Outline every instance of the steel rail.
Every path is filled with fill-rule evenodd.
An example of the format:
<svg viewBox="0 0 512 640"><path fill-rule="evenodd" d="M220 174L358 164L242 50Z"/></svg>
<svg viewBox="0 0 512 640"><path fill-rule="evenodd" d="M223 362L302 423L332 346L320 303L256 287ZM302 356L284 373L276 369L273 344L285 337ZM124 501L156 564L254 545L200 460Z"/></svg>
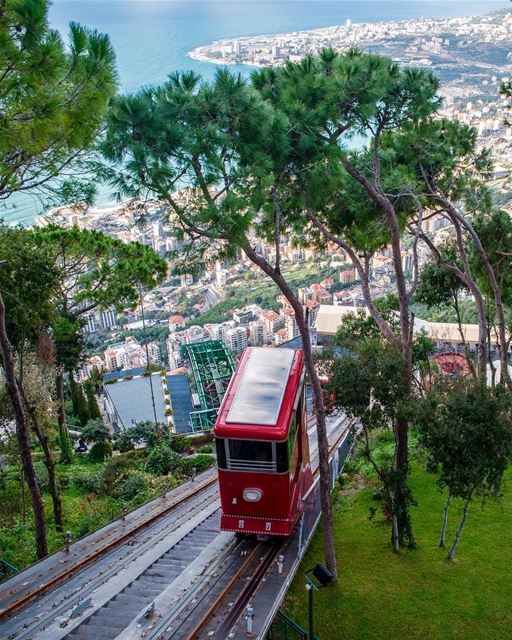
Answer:
<svg viewBox="0 0 512 640"><path fill-rule="evenodd" d="M283 545L282 540L274 541L266 555L259 564L255 572L233 605L229 610L228 614L217 628L211 637L220 640L224 640L229 637L229 633L238 621L250 599L259 586L261 581L270 569Z"/></svg>
<svg viewBox="0 0 512 640"><path fill-rule="evenodd" d="M197 485L193 490L173 501L161 510L144 519L133 527L125 530L118 536L113 538L59 573L42 583L7 606L0 610L0 622L4 621L37 597L43 595L49 588L53 588L73 575L88 566L94 561L117 547L128 539L154 523L203 491L217 482L217 476ZM12 595L11 591L5 595Z"/></svg>
<svg viewBox="0 0 512 640"><path fill-rule="evenodd" d="M228 582L217 596L204 614L200 618L193 628L183 640L195 640L200 632L208 622L221 602L230 591L235 583L242 575L260 551L264 543L258 543L239 568L231 577Z"/></svg>
<svg viewBox="0 0 512 640"><path fill-rule="evenodd" d="M48 609L45 613L38 616L31 622L26 624L17 632L12 636L19 640L30 640L33 636L34 632L39 632L54 621L58 616L63 614L77 605L86 600L88 596L127 566L130 561L133 560L132 553L134 552L138 555L142 554L153 547L164 539L169 533L165 530L160 533L156 540L150 540L132 550L127 556L121 559L122 565L116 564L104 572L100 572L96 578L79 587L75 592L70 595L65 597L59 604L55 604ZM202 502L194 508L192 515L196 515L205 508ZM175 546L184 540L190 532L188 532L171 546ZM189 510L182 514L180 519L189 518L191 514ZM165 529L176 524L176 522L171 522Z"/></svg>

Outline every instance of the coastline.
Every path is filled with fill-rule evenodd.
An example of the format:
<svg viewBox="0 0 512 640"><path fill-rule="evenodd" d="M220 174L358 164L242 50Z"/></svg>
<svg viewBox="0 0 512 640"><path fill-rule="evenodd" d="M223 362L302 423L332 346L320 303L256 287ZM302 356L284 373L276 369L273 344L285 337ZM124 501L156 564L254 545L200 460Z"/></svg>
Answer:
<svg viewBox="0 0 512 640"><path fill-rule="evenodd" d="M353 22L349 19L343 24L335 24L325 27L297 31L219 39L188 51L186 55L193 60L219 65L248 65L258 67L281 65L290 59L295 60L329 46L340 52L354 46L368 46L383 45L398 38L429 36L446 31L452 35L459 35L464 32L464 25L471 25L481 29L488 22L495 24L501 15L504 19L512 14L512 10L508 8L493 12L459 17L427 17L375 22ZM509 31L509 38L512 43L512 36ZM474 33L469 32L470 37L474 37Z"/></svg>

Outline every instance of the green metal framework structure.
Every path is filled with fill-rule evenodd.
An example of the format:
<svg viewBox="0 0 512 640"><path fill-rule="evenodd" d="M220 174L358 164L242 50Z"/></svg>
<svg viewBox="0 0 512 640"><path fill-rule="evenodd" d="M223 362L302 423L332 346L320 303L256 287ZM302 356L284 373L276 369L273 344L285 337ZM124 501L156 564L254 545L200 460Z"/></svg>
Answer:
<svg viewBox="0 0 512 640"><path fill-rule="evenodd" d="M221 402L235 369L235 364L231 353L220 340L211 340L203 342L183 345L181 349L182 355L188 358L191 364L192 372L196 383L201 409L190 414L193 431L213 428Z"/></svg>

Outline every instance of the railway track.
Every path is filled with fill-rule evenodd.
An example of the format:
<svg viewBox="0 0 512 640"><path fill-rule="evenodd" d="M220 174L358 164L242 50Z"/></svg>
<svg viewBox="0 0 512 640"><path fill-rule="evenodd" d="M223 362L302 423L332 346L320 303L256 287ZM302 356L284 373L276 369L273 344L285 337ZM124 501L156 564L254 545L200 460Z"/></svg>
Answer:
<svg viewBox="0 0 512 640"><path fill-rule="evenodd" d="M97 538L96 544L84 542L82 556L64 557L66 564L41 581L34 574L32 583L19 582L14 589L0 591L0 637L12 640L33 640L43 637L47 640L129 640L142 637L146 640L189 640L206 637L227 640L230 630L239 620L258 585L274 564L280 547L277 542L259 543L249 540L237 541L232 534L220 534L216 477L203 477L164 504L158 502L142 515ZM341 421L331 432L332 448L336 447L345 432L346 426ZM311 452L312 461L318 458L313 441Z"/></svg>
<svg viewBox="0 0 512 640"><path fill-rule="evenodd" d="M145 555L150 559L155 550L165 546L171 535L183 528L182 537L188 534L187 524L196 519L203 520L209 516L209 511L218 509L217 477L210 473L203 477L163 503L159 500L144 513L136 514L132 520L119 520L116 526L103 535L98 535L93 543L89 543L86 538L83 545L77 543L72 555L60 552L45 562L53 561L47 575L40 563L33 567L27 580L22 573L0 586L0 637L21 639L32 638L34 632L39 632L60 615L78 605L108 581ZM28 605L34 613L27 622L23 617Z"/></svg>

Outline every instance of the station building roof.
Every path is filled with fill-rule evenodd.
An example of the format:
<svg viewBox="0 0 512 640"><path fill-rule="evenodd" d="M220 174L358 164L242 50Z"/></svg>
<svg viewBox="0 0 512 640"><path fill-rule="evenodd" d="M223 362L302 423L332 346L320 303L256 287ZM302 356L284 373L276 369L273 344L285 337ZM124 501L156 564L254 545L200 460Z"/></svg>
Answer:
<svg viewBox="0 0 512 640"><path fill-rule="evenodd" d="M355 314L361 311L367 315L368 313L365 307L326 305L320 305L315 325L319 335L330 336L335 335L344 317L348 314ZM416 318L415 321L415 331L424 330L431 339L436 342L448 344L460 344L462 341L457 323L449 323L431 322ZM466 343L470 345L478 343L478 325L474 324L463 324L462 329ZM497 340L495 335L491 335L491 344L497 344Z"/></svg>
<svg viewBox="0 0 512 640"><path fill-rule="evenodd" d="M126 380L121 380L116 384L107 385L105 389L121 422L120 428L129 428L135 423L143 421L154 421L154 416L149 375ZM166 407L159 373L151 375L153 387L157 420L164 424L168 423L165 413Z"/></svg>

